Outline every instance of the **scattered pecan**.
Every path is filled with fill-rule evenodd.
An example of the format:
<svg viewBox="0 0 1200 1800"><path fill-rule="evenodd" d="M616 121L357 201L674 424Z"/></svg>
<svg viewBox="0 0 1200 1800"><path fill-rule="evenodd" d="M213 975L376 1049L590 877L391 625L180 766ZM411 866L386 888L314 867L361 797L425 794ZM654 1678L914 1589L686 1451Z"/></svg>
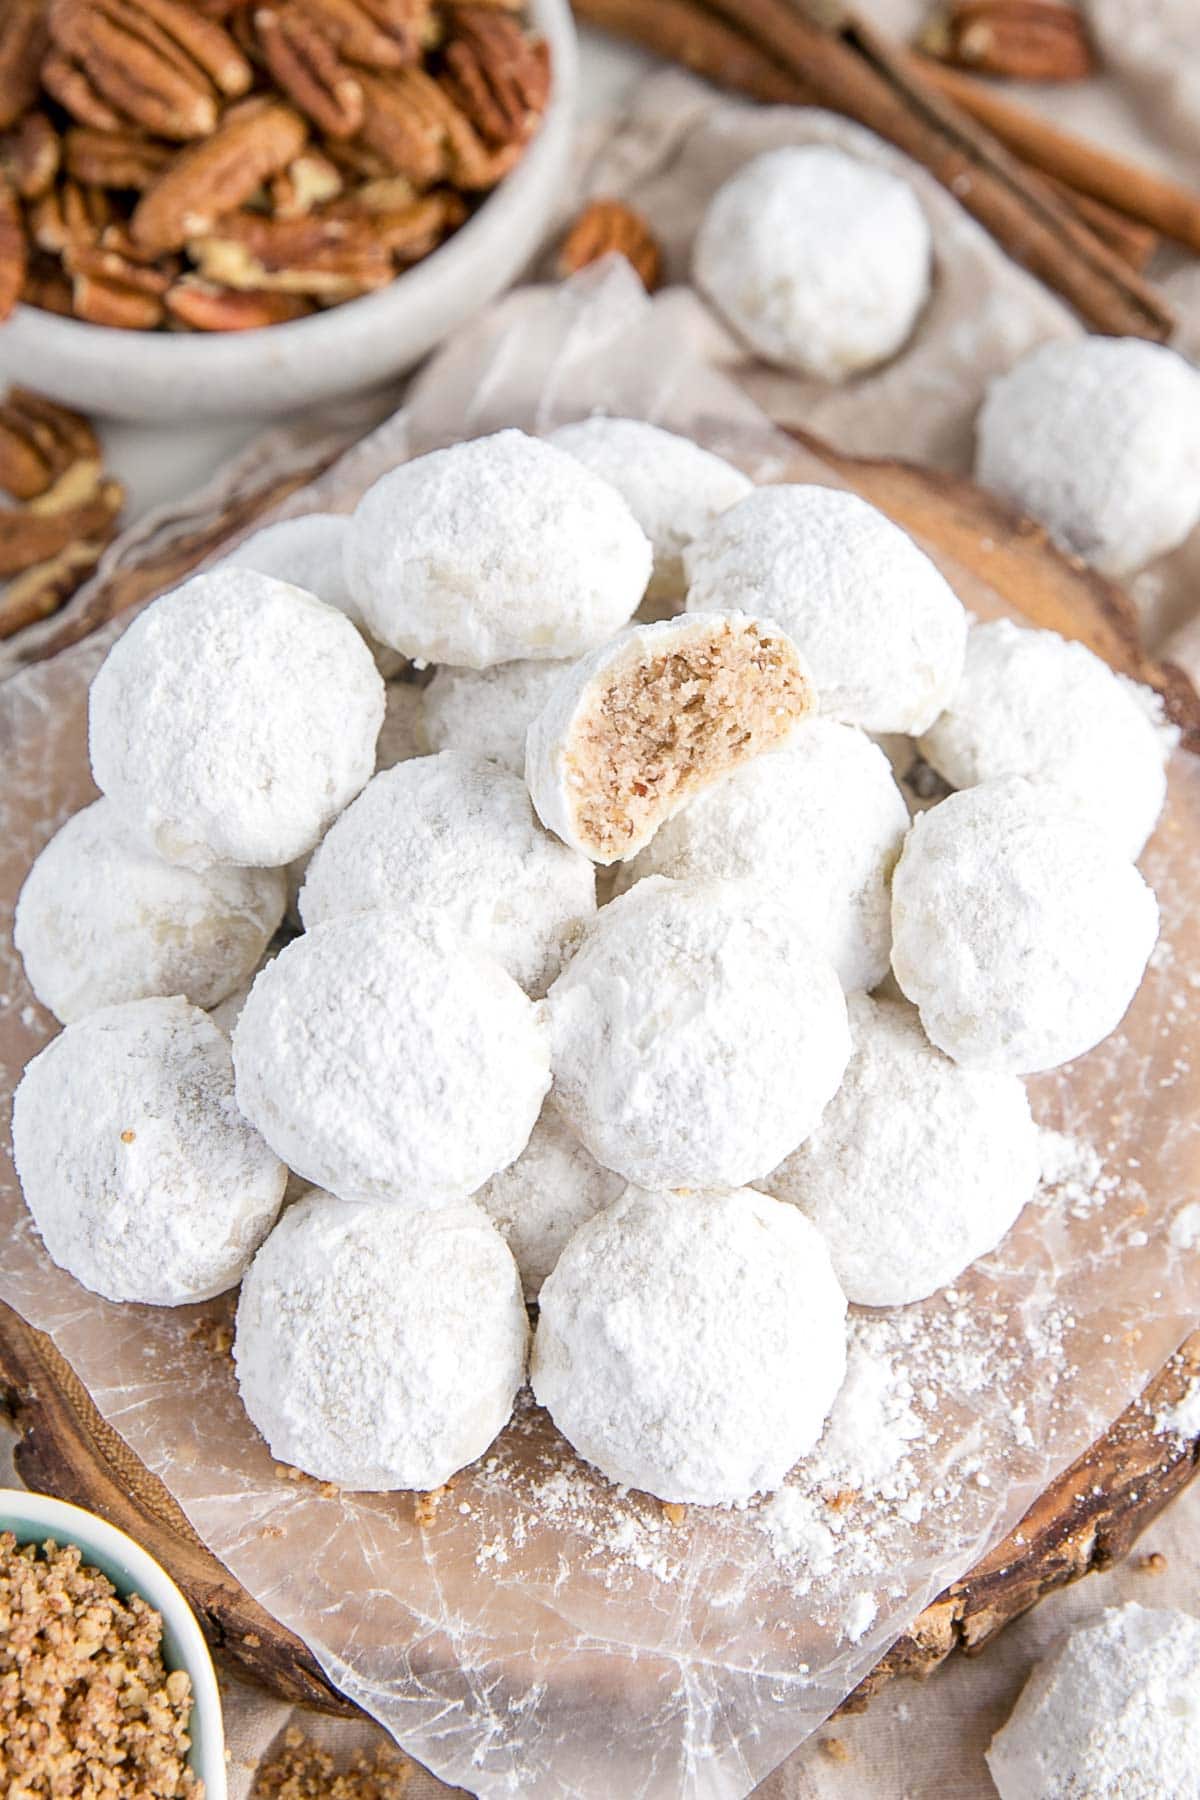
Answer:
<svg viewBox="0 0 1200 1800"><path fill-rule="evenodd" d="M56 557L27 571L8 584L0 598L0 639L7 638L28 626L51 616L65 604L94 570L107 544L115 534L115 520L108 530L93 539L73 542Z"/></svg>
<svg viewBox="0 0 1200 1800"><path fill-rule="evenodd" d="M140 191L151 185L174 154L172 147L135 130L101 131L76 125L66 132L64 142L65 165L69 174L80 182L106 189Z"/></svg>
<svg viewBox="0 0 1200 1800"><path fill-rule="evenodd" d="M5 174L0 173L0 321L9 316L20 298L28 267L29 243L16 190Z"/></svg>
<svg viewBox="0 0 1200 1800"><path fill-rule="evenodd" d="M12 576L56 556L76 539L93 537L104 531L117 517L125 500L120 482L101 478L98 464L90 464L83 479L76 478L83 465L75 465L57 486L26 506L0 509L0 577Z"/></svg>
<svg viewBox="0 0 1200 1800"><path fill-rule="evenodd" d="M69 245L94 243L112 220L112 209L107 195L100 188L86 187L66 177L31 207L29 215L31 235L38 248L50 255L61 255Z"/></svg>
<svg viewBox="0 0 1200 1800"><path fill-rule="evenodd" d="M0 130L7 130L37 99L40 66L48 44L45 0L5 0L0 7Z"/></svg>
<svg viewBox="0 0 1200 1800"><path fill-rule="evenodd" d="M47 492L65 471L80 462L99 465L100 449L94 432L85 417L29 391L13 387L0 407L0 488L18 500L27 501Z"/></svg>
<svg viewBox="0 0 1200 1800"><path fill-rule="evenodd" d="M1085 21L1074 7L1052 0L955 0L933 17L920 40L922 49L944 61L982 73L1040 82L1069 82L1084 79L1095 72L1095 60Z"/></svg>
<svg viewBox="0 0 1200 1800"><path fill-rule="evenodd" d="M18 195L25 200L37 199L50 189L58 172L61 158L61 144L57 132L47 116L39 111L29 111L0 144L0 165L7 174Z"/></svg>
<svg viewBox="0 0 1200 1800"><path fill-rule="evenodd" d="M333 46L303 10L294 5L256 7L254 21L263 59L278 85L329 138L352 137L361 127L364 115L364 98L361 83Z"/></svg>
<svg viewBox="0 0 1200 1800"><path fill-rule="evenodd" d="M550 75L547 46L542 40L530 40L512 16L472 5L450 9L449 37L444 50L444 87L486 142L498 146L526 140L544 110L549 93Z"/></svg>
<svg viewBox="0 0 1200 1800"><path fill-rule="evenodd" d="M81 124L100 130L120 131L125 123L118 112L97 91L86 72L80 65L56 48L52 48L42 63L41 80L44 90Z"/></svg>
<svg viewBox="0 0 1200 1800"><path fill-rule="evenodd" d="M256 329L288 322L312 313L312 303L302 296L280 292L244 291L219 286L195 276L185 276L166 292L165 302L168 311L177 322L194 330L223 332Z"/></svg>
<svg viewBox="0 0 1200 1800"><path fill-rule="evenodd" d="M222 218L213 234L190 243L188 249L203 278L215 284L245 290L277 291L334 300L350 298L387 284L394 274L390 253L379 241L371 221L313 215L291 220L276 220L246 211Z"/></svg>
<svg viewBox="0 0 1200 1800"><path fill-rule="evenodd" d="M295 0L295 5L310 16L316 26L349 62L370 68L398 68L418 62L423 47L430 43L435 32L429 0Z"/></svg>
<svg viewBox="0 0 1200 1800"><path fill-rule="evenodd" d="M223 25L195 11L185 0L50 0L51 32L59 49L85 67L95 89L121 113L156 135L183 140L206 135L216 124L219 95L235 97L246 92L253 78L251 66Z"/></svg>
<svg viewBox="0 0 1200 1800"><path fill-rule="evenodd" d="M659 245L643 216L623 202L613 199L596 199L584 208L568 231L559 249L558 268L560 275L569 276L610 253L619 253L630 263L649 293L657 289L661 278L661 253Z"/></svg>
<svg viewBox="0 0 1200 1800"><path fill-rule="evenodd" d="M171 250L181 247L190 237L206 234L221 215L239 207L273 174L286 167L299 155L308 134L303 120L291 107L269 97L254 97L229 110L216 132L176 157L142 196L131 219L132 236L149 250Z"/></svg>
<svg viewBox="0 0 1200 1800"><path fill-rule="evenodd" d="M302 216L335 199L342 191L344 183L341 172L333 162L319 151L310 149L305 151L268 182L272 214L280 219Z"/></svg>

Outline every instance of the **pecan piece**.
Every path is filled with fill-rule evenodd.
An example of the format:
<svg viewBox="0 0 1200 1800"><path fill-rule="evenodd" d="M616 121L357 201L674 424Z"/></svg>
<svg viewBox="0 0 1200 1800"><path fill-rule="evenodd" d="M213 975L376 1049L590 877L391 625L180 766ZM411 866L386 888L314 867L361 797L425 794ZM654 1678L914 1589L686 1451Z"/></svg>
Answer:
<svg viewBox="0 0 1200 1800"><path fill-rule="evenodd" d="M45 114L38 110L26 114L0 145L0 165L8 175L18 195L25 200L38 199L50 189L58 173L61 157L61 144L55 128Z"/></svg>
<svg viewBox="0 0 1200 1800"><path fill-rule="evenodd" d="M42 86L72 117L82 124L101 131L117 131L122 129L124 122L118 112L97 92L85 70L57 48L52 48L46 55L41 71Z"/></svg>
<svg viewBox="0 0 1200 1800"><path fill-rule="evenodd" d="M166 294L166 308L177 322L194 330L223 332L257 329L288 322L312 314L312 303L300 295L274 291L237 290L219 286L195 276L184 276Z"/></svg>
<svg viewBox="0 0 1200 1800"><path fill-rule="evenodd" d="M203 278L215 284L242 290L278 291L332 300L351 298L389 283L394 273L390 253L379 241L370 220L352 220L315 215L291 220L274 219L243 211L221 219L214 234L194 241L187 247Z"/></svg>
<svg viewBox="0 0 1200 1800"><path fill-rule="evenodd" d="M45 0L5 0L0 9L0 130L7 130L34 102L38 94L40 66L48 44Z"/></svg>
<svg viewBox="0 0 1200 1800"><path fill-rule="evenodd" d="M107 132L76 126L66 132L64 142L65 163L68 173L80 182L105 189L143 190L155 180L175 152L170 146L154 140L135 130Z"/></svg>
<svg viewBox="0 0 1200 1800"><path fill-rule="evenodd" d="M930 22L920 40L922 49L949 63L982 73L1040 82L1067 82L1083 80L1095 72L1095 60L1084 20L1076 10L1055 0L956 0Z"/></svg>
<svg viewBox="0 0 1200 1800"><path fill-rule="evenodd" d="M529 136L545 108L550 82L548 48L544 41L530 39L516 20L505 13L466 5L450 9L450 35L445 48L443 85L486 142L500 146L523 141Z"/></svg>
<svg viewBox="0 0 1200 1800"><path fill-rule="evenodd" d="M265 97L253 97L230 110L212 136L182 152L144 193L132 215L131 230L134 240L150 251L180 248L191 236L205 235L221 215L240 206L270 176L288 166L302 150L308 128L299 115L284 103Z"/></svg>
<svg viewBox="0 0 1200 1800"><path fill-rule="evenodd" d="M58 48L85 67L97 91L116 108L154 134L174 139L199 138L213 129L217 118L217 93L234 97L245 92L253 79L250 65L224 26L198 13L183 0L51 0L51 30Z"/></svg>
<svg viewBox="0 0 1200 1800"><path fill-rule="evenodd" d="M111 208L107 195L100 189L84 186L66 177L31 207L29 216L32 239L39 249L50 255L61 255L68 245L94 243L111 221Z"/></svg>
<svg viewBox="0 0 1200 1800"><path fill-rule="evenodd" d="M632 208L615 199L596 199L584 208L568 231L559 249L558 269L561 276L569 276L610 253L621 254L630 263L648 291L654 292L661 280L661 253L659 245L644 218Z"/></svg>
<svg viewBox="0 0 1200 1800"><path fill-rule="evenodd" d="M433 26L429 0L295 0L295 5L310 16L316 26L349 62L370 68L398 68L418 62L423 47L431 41Z"/></svg>
<svg viewBox="0 0 1200 1800"><path fill-rule="evenodd" d="M29 243L17 194L8 177L0 173L0 321L9 316L20 298L28 267Z"/></svg>
<svg viewBox="0 0 1200 1800"><path fill-rule="evenodd" d="M329 210L330 214L349 219L369 219L372 237L402 264L407 265L419 260L431 251L466 218L467 208L462 196L453 190L437 190L415 199L409 194L387 203L387 183L378 183L371 195L364 189L334 204ZM399 180L393 185L400 191L408 185Z"/></svg>
<svg viewBox="0 0 1200 1800"><path fill-rule="evenodd" d="M94 432L85 417L32 392L13 387L0 407L0 488L18 500L31 500L46 492L65 471L80 462L99 465L100 449Z"/></svg>
<svg viewBox="0 0 1200 1800"><path fill-rule="evenodd" d="M336 49L299 7L286 6L262 6L255 10L254 20L262 55L274 79L305 115L312 119L325 135L333 138L354 136L362 124L364 113L363 90L357 78L340 57Z"/></svg>
<svg viewBox="0 0 1200 1800"><path fill-rule="evenodd" d="M268 183L271 209L275 217L292 218L305 215L336 198L344 188L342 174L330 159L317 150L306 150Z"/></svg>
<svg viewBox="0 0 1200 1800"><path fill-rule="evenodd" d="M8 638L25 627L51 616L65 604L94 570L105 548L115 534L115 520L107 531L93 539L75 541L50 561L31 568L8 584L0 598L0 639Z"/></svg>
<svg viewBox="0 0 1200 1800"><path fill-rule="evenodd" d="M13 575L53 558L77 539L92 537L106 529L118 515L124 502L124 492L119 481L101 478L98 464L75 465L56 486L25 507L0 509L0 578Z"/></svg>

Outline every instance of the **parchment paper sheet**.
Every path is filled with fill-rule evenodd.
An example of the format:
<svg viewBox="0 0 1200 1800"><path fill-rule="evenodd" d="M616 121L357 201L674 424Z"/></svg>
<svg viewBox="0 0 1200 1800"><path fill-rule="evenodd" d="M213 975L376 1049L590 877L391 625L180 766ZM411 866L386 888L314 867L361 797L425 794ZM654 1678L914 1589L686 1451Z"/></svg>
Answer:
<svg viewBox="0 0 1200 1800"><path fill-rule="evenodd" d="M1190 918L1200 872L1200 766L1177 757L1169 811L1145 862L1164 904L1165 939L1125 1029L1080 1065L1033 1084L1039 1119L1095 1141L1112 1188L1101 1207L1046 1194L955 1293L897 1313L854 1318L857 1407L867 1384L890 1462L857 1468L840 1443L837 1409L824 1445L793 1477L799 1514L835 1540L835 1555L813 1559L812 1533L790 1554L775 1512L692 1510L676 1525L646 1496L621 1494L576 1461L536 1409L525 1403L490 1454L458 1478L423 1529L410 1495L325 1497L312 1482L282 1479L239 1407L229 1358L210 1349L210 1322L228 1316L232 1301L173 1312L105 1304L48 1264L29 1222L7 1160L0 1164L1 1295L60 1345L108 1419L173 1492L204 1539L275 1616L305 1637L334 1679L437 1773L484 1795L744 1795L817 1725L922 1606L1014 1524L1032 1497L1112 1419L1200 1316L1200 1256L1171 1246L1170 1223L1196 1188L1200 1101L1200 1031L1191 997L1200 977L1200 927ZM369 437L303 504L345 504L381 467L416 448L503 421L544 425L596 405L645 411L730 453L761 478L826 478L821 465L794 452L720 376L693 364L680 310L650 306L621 265L591 272L569 288L513 297L416 387L408 413ZM57 826L92 795L85 757L85 690L117 627L46 665L24 671L0 688L0 749L8 779L0 822L0 904L5 920L29 861ZM53 1024L32 1001L7 936L0 948L0 1081L9 1090ZM986 613L995 600L951 567L969 605Z"/></svg>

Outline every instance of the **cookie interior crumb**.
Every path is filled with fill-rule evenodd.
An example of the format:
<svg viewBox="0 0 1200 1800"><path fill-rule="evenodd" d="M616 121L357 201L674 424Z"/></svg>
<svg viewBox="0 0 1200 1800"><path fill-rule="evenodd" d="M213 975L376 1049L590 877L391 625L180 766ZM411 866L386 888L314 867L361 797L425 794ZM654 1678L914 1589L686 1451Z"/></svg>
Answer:
<svg viewBox="0 0 1200 1800"><path fill-rule="evenodd" d="M578 793L577 819L580 838L607 859L647 839L651 822L674 810L688 794L759 753L779 745L814 704L812 691L789 642L753 621L721 620L704 633L688 633L679 646L640 660L615 664L578 726L570 757L572 785Z"/></svg>
<svg viewBox="0 0 1200 1800"><path fill-rule="evenodd" d="M124 1599L100 1571L84 1563L78 1545L18 1545L12 1532L0 1533L0 1793L25 1796L88 1795L93 1800L203 1800L204 1784L186 1764L192 1696L189 1676L182 1670L167 1671L161 1660L162 1616L137 1594Z"/></svg>

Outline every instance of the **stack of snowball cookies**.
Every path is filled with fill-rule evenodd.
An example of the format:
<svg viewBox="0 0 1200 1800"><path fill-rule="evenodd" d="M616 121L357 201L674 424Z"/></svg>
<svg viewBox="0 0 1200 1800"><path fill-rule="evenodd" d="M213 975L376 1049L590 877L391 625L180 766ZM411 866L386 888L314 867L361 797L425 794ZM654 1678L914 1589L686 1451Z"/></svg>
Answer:
<svg viewBox="0 0 1200 1800"><path fill-rule="evenodd" d="M425 455L382 476L348 517L317 514L273 525L141 613L111 650L90 691L90 754L100 798L64 824L30 870L14 933L34 991L65 1028L27 1067L14 1104L15 1159L31 1213L53 1261L108 1300L184 1306L241 1285L234 1349L241 1398L274 1458L350 1490L434 1489L488 1448L526 1377L574 1450L609 1478L676 1503L729 1504L775 1488L816 1442L845 1373L846 1304L894 1308L930 1295L999 1243L1036 1189L1039 1142L1021 1077L1081 1057L1121 1023L1157 938L1158 906L1134 864L1163 806L1169 737L1140 693L1080 645L1006 622L972 623L940 572L904 533L855 495L811 486L761 486L693 443L637 421L593 417L539 440L513 430ZM952 792L914 818L894 772L919 753Z"/></svg>

